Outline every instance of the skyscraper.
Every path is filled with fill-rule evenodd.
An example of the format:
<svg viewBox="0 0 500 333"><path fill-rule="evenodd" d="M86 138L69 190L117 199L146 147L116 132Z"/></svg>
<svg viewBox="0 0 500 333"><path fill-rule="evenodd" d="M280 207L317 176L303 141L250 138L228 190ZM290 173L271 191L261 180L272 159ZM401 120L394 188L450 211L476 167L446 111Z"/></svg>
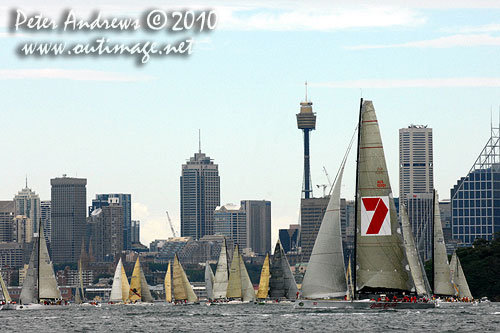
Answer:
<svg viewBox="0 0 500 333"><path fill-rule="evenodd" d="M131 242L132 244L136 243L140 243L140 221L138 220L132 220L131 223Z"/></svg>
<svg viewBox="0 0 500 333"><path fill-rule="evenodd" d="M40 199L38 195L29 188L26 183L26 187L17 193L14 198L15 206L15 216L24 216L30 219L33 228L32 232L37 233L38 231L38 227L40 220ZM31 239L32 235L28 238Z"/></svg>
<svg viewBox="0 0 500 333"><path fill-rule="evenodd" d="M46 238L48 243L51 243L51 232L52 228L51 223L51 202L50 200L40 201L40 212L41 224L44 228L44 232L45 238Z"/></svg>
<svg viewBox="0 0 500 333"><path fill-rule="evenodd" d="M0 201L0 242L11 242L13 237L13 223L15 215L15 204L13 200L9 201Z"/></svg>
<svg viewBox="0 0 500 333"><path fill-rule="evenodd" d="M322 198L317 198L301 199L301 218L300 239L302 258L302 263L308 263L320 226L330 198L328 197L324 197Z"/></svg>
<svg viewBox="0 0 500 333"><path fill-rule="evenodd" d="M52 233L52 242L51 246L52 252L52 260L56 263L68 263L77 262L80 255L82 240L85 234L86 220L86 186L87 180L82 178L71 178L64 175L62 178L51 179L51 211Z"/></svg>
<svg viewBox="0 0 500 333"><path fill-rule="evenodd" d="M471 246L476 238L491 240L495 232L500 232L500 125L495 128L492 125L490 138L476 160L466 176L458 180L456 185L451 190L451 212L452 234L453 238L460 240L463 246Z"/></svg>
<svg viewBox="0 0 500 333"><path fill-rule="evenodd" d="M266 200L243 200L241 203L241 208L246 212L246 223L247 247L251 248L253 252L263 255L271 251L271 202Z"/></svg>
<svg viewBox="0 0 500 333"><path fill-rule="evenodd" d="M432 252L432 242L433 182L433 144L432 129L422 125L411 125L407 128L403 128L399 130L399 172L400 178L399 189L401 203L406 205L412 229L414 234L417 247L423 260L427 260L431 258Z"/></svg>
<svg viewBox="0 0 500 333"><path fill-rule="evenodd" d="M131 235L131 194L115 193L110 193L108 194L97 194L95 199L92 200L92 206L89 207L89 217L93 210L107 206L110 204L110 198L118 198L118 204L122 207L123 211L123 224L122 222L123 230L123 250L130 250L132 242Z"/></svg>
<svg viewBox="0 0 500 333"><path fill-rule="evenodd" d="M214 214L214 234L225 236L230 239L242 249L248 248L247 237L247 224L246 211L240 206L229 204L216 207Z"/></svg>
<svg viewBox="0 0 500 333"><path fill-rule="evenodd" d="M180 205L181 223L181 237L191 237L197 240L206 235L213 235L213 230L214 212L216 207L220 205L220 179L218 171L218 165L213 163L212 159L201 152L201 147L199 151L184 164L182 166L182 174L180 178L180 189L181 201Z"/></svg>

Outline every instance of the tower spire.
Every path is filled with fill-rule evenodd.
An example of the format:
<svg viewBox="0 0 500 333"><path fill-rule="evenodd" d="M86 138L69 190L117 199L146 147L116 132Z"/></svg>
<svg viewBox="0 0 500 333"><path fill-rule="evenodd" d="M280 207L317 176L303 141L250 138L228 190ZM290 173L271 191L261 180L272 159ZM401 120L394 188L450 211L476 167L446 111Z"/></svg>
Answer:
<svg viewBox="0 0 500 333"><path fill-rule="evenodd" d="M307 83L307 79L305 82L305 102L309 101L308 100L308 96Z"/></svg>
<svg viewBox="0 0 500 333"><path fill-rule="evenodd" d="M27 175L26 173L25 180L25 188L28 188L27 181Z"/></svg>
<svg viewBox="0 0 500 333"><path fill-rule="evenodd" d="M201 129L199 129L199 153L201 153Z"/></svg>

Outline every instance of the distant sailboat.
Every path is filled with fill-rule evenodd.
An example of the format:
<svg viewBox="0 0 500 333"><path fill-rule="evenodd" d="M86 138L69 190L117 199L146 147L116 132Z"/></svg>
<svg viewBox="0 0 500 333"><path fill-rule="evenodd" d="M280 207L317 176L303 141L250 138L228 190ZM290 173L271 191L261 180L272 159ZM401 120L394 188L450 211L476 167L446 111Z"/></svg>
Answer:
<svg viewBox="0 0 500 333"><path fill-rule="evenodd" d="M298 288L296 282L285 254L280 241L278 239L271 262L269 285L270 285L269 296L272 299L280 299L284 298L293 300L297 298Z"/></svg>
<svg viewBox="0 0 500 333"><path fill-rule="evenodd" d="M12 302L12 300L10 296L6 285L2 276L1 270L0 272L0 288L2 289L3 301L8 304Z"/></svg>
<svg viewBox="0 0 500 333"><path fill-rule="evenodd" d="M450 267L452 278L452 283L456 291L458 296L461 299L466 298L472 301L473 297L471 293L464 273L459 259L455 250L450 261Z"/></svg>
<svg viewBox="0 0 500 333"><path fill-rule="evenodd" d="M140 303L138 302L147 303L152 303L153 301L150 290L149 285L148 285L141 267L139 257L138 257L135 264L131 279L130 284L129 298L131 303Z"/></svg>
<svg viewBox="0 0 500 333"><path fill-rule="evenodd" d="M207 260L205 267L205 285L206 289L207 297L210 300L214 299L213 286L215 277L208 261Z"/></svg>
<svg viewBox="0 0 500 333"><path fill-rule="evenodd" d="M454 296L456 293L451 282L451 273L447 255L442 226L440 215L438 195L434 190L434 216L433 237L434 241L433 248L433 277L434 282L433 293L440 296Z"/></svg>
<svg viewBox="0 0 500 333"><path fill-rule="evenodd" d="M260 278L259 287L257 294L257 299L263 300L264 299L268 298L269 290L270 270L269 257L269 253L267 253L265 258L261 272Z"/></svg>
<svg viewBox="0 0 500 333"><path fill-rule="evenodd" d="M129 293L130 287L122 262L121 257L117 264L113 280L112 288L109 300L110 303L125 303L123 304L129 303Z"/></svg>
<svg viewBox="0 0 500 333"><path fill-rule="evenodd" d="M61 304L61 296L54 273L53 266L48 253L43 227L39 224L39 234L35 241L28 268L21 292L20 298L21 304L16 306L16 310L43 309L58 308L44 305Z"/></svg>
<svg viewBox="0 0 500 333"><path fill-rule="evenodd" d="M171 262L169 261L167 270L165 276L164 280L165 298L166 302L170 303L171 301L172 303L172 281L171 266Z"/></svg>
<svg viewBox="0 0 500 333"><path fill-rule="evenodd" d="M181 265L177 256L177 253L174 257L173 272L173 286L174 298L176 302L179 301L195 303L199 300L194 292L185 272Z"/></svg>
<svg viewBox="0 0 500 333"><path fill-rule="evenodd" d="M226 297L235 301L247 302L251 302L255 301L255 292L244 263L239 251L238 245L236 245L233 253L233 257L231 265Z"/></svg>
<svg viewBox="0 0 500 333"><path fill-rule="evenodd" d="M228 284L229 278L229 272L228 257L226 242L225 237L221 246L219 258L214 279L213 288L213 299L222 299L226 298Z"/></svg>
<svg viewBox="0 0 500 333"><path fill-rule="evenodd" d="M402 204L400 207L400 213L403 235L406 254L408 261L412 278L415 285L415 290L417 295L430 297L430 291L428 287L428 282L426 285L426 279L425 272L421 263L419 255L417 251L406 207Z"/></svg>

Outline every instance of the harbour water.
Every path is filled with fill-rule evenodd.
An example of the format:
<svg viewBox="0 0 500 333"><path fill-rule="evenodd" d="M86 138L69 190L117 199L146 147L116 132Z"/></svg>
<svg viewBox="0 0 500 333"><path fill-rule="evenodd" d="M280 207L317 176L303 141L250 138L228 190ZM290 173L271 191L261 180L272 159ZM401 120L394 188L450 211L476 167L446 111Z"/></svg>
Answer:
<svg viewBox="0 0 500 333"><path fill-rule="evenodd" d="M212 306L200 305L174 306L158 303L153 306L108 306L104 305L100 308L75 306L68 306L63 309L36 311L0 311L1 332L43 332L47 331L66 332L103 332L107 331L146 332L172 331L181 332L285 332L311 331L318 332L349 331L428 331L454 332L461 331L500 331L500 303L482 303L477 306L467 305L456 305L451 308L439 308L430 310L380 311L356 311L314 310L294 309L291 304L269 305L226 305Z"/></svg>

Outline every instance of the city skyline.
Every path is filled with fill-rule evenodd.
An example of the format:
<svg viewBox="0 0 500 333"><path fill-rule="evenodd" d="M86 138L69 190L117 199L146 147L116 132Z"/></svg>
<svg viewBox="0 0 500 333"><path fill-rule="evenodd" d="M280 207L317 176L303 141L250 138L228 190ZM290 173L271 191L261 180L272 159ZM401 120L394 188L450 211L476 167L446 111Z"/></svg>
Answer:
<svg viewBox="0 0 500 333"><path fill-rule="evenodd" d="M500 42L498 16L500 4L490 1L470 3L460 1L435 3L428 1L409 1L403 9L394 1L387 0L376 6L368 6L356 1L340 1L330 4L319 1L309 5L286 1L275 4L253 1L239 7L224 1L215 2L213 7L220 13L219 26L210 34L199 36L192 57L171 59L154 59L145 66L136 66L130 59L114 58L48 59L18 58L13 50L20 42L31 39L58 39L54 34L10 34L7 28L7 15L0 18L1 59L0 82L4 97L0 102L1 118L8 126L4 129L2 150L12 161L4 167L0 200L10 200L23 187L27 173L29 186L44 200L50 200L50 179L64 175L87 178L87 207L97 193L129 193L133 195L132 219L141 221L141 239L143 243L171 236L164 210L169 210L175 228L180 232L179 166L198 149L198 128L202 130L202 150L218 162L221 182L221 203L236 202L245 197L272 201L272 245L276 241L279 229L298 223L303 175L303 137L296 127L296 115L304 98L304 81L308 81L308 96L317 114L316 130L311 133L311 163L312 185L315 196L322 195L316 185L327 184L323 165L333 179L356 124L360 96L373 101L379 119L394 195L398 197L398 130L411 124L422 124L434 128L434 182L442 200L449 198L451 189L459 178L466 175L489 136L491 109L495 124L500 103L500 69L495 60ZM100 9L103 3L91 0L83 4L48 1L47 12L56 17L64 8L71 7L83 17L88 10ZM136 13L146 9L131 2L107 1L107 14ZM351 152L346 168L342 197L352 200L354 185L354 156ZM42 10L37 3L7 1L6 10L22 6L28 11ZM89 39L92 35L84 33L63 38ZM175 3L157 2L160 8L174 7ZM146 38L173 37L154 34ZM131 35L126 37L141 39L143 35Z"/></svg>

